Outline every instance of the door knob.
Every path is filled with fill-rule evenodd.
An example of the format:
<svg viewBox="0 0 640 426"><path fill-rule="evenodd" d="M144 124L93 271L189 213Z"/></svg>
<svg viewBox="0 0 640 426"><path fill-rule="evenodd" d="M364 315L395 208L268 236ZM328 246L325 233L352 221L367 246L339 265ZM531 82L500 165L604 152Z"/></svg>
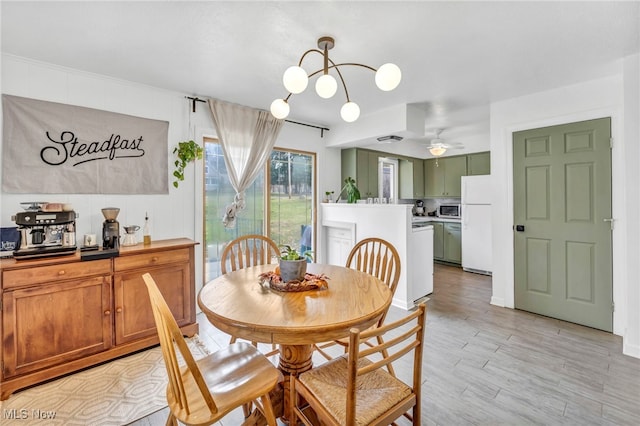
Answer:
<svg viewBox="0 0 640 426"><path fill-rule="evenodd" d="M515 225L515 230L518 232L524 232L525 230L525 226L523 225Z"/></svg>

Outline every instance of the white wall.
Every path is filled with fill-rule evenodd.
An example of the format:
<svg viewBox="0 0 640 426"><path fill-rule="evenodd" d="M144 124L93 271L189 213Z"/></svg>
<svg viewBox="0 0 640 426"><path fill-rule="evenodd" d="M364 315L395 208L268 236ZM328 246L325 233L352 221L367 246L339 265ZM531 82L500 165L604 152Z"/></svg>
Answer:
<svg viewBox="0 0 640 426"><path fill-rule="evenodd" d="M627 206L638 205L638 173L630 171L638 166L637 131L638 124L637 103L637 85L634 93L636 109L634 116L624 114L626 86L623 77L623 67L621 62L619 75L493 103L491 107L490 129L491 139L491 164L493 184L496 189L493 201L494 210L493 227L493 258L503 260L494 264L492 304L514 308L513 197L512 132L602 117L612 117L612 135L615 141L615 147L612 151L612 196L615 227L613 234L613 295L616 308L614 314L614 333L624 337L624 353L640 358L640 347L637 339L640 327L636 314L630 315L640 307L638 274L637 269L638 244L637 224L632 225L636 232L635 236L628 236L630 222L637 222L637 209L631 211ZM636 59L634 80L637 84L638 72ZM624 73L633 72L633 66L629 66ZM626 130L628 126L635 128L635 133ZM636 257L631 260L632 252ZM633 295L636 299L628 299Z"/></svg>
<svg viewBox="0 0 640 426"><path fill-rule="evenodd" d="M167 180L171 178L174 157L172 151L179 141L190 139L201 141L203 135L216 136L207 104L197 103L196 113L192 113L190 102L185 96L190 95L139 84L3 54L1 66L1 93L99 109L142 117L169 121L168 142L169 163L167 173ZM150 214L152 239L163 239L185 237L198 241L196 261L196 284L200 284L202 280L202 178L203 168L201 163L187 167L185 179L176 190L169 180L169 193L165 195L10 194L0 193L0 226L14 226L10 216L22 210L19 203L26 201L42 201L72 203L79 216L77 223L77 233L79 237L85 233L101 234L103 218L100 208L113 206L121 208L118 219L121 224L143 224L145 212ZM312 128L286 123L275 145L279 147L317 152L318 191L340 190L340 150L326 148L318 130ZM126 179L126 176L114 176L114 179Z"/></svg>

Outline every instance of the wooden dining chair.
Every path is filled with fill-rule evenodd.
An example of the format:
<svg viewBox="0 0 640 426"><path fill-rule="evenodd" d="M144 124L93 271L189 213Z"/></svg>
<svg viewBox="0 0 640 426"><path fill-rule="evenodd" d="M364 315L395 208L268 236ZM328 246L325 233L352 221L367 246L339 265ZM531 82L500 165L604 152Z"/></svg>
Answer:
<svg viewBox="0 0 640 426"><path fill-rule="evenodd" d="M221 260L221 270L222 274L244 268L258 265L262 265L270 263L272 256L280 256L280 250L274 241L263 235L252 234L240 237L228 243L222 253Z"/></svg>
<svg viewBox="0 0 640 426"><path fill-rule="evenodd" d="M290 406L289 418L292 424L296 424L298 419L308 426L317 422L324 425L344 426L363 425L389 425L403 415L411 420L413 425L421 425L421 401L422 359L426 311L426 306L423 302L416 310L404 318L377 328L361 332L357 329L350 330L348 353L297 376L291 374L289 394ZM413 350L413 375L411 384L407 384L387 372L383 367L411 352ZM361 344L382 335L387 335L387 343L361 348Z"/></svg>
<svg viewBox="0 0 640 426"><path fill-rule="evenodd" d="M280 379L280 373L265 356L252 346L243 342L236 343L211 354L200 360L195 361L178 326L176 321L152 277L148 272L142 276L148 291L169 381L166 392L167 400L170 411L166 424L178 426L176 420L188 425L209 425L215 423L231 411L241 406L246 407L254 402L270 426L275 426L276 422L269 394ZM182 366L178 363L176 347L187 365Z"/></svg>
<svg viewBox="0 0 640 426"><path fill-rule="evenodd" d="M252 234L239 237L229 242L222 252L221 260L221 270L222 274L253 266L268 264L273 256L280 256L280 251L275 242L266 236L255 234ZM277 353L276 345L272 343L272 350L265 355L271 356ZM230 339L230 343L236 343L237 337L232 335ZM251 343L256 347L258 347L257 341ZM228 263L229 269L226 268Z"/></svg>
<svg viewBox="0 0 640 426"><path fill-rule="evenodd" d="M376 277L385 283L390 289L393 296L398 285L401 269L401 263L399 255L396 249L392 244L385 240L380 238L367 238L358 242L349 253L346 263L346 267L358 270L367 273ZM316 345L315 349L328 360L332 359L331 355L323 350L336 344L343 346L346 349L348 345L348 338L322 344ZM385 312L373 328L378 327L383 324L386 317L387 312ZM388 367L391 374L395 374L393 367L390 363ZM378 336L377 340L379 344L383 343L382 337Z"/></svg>

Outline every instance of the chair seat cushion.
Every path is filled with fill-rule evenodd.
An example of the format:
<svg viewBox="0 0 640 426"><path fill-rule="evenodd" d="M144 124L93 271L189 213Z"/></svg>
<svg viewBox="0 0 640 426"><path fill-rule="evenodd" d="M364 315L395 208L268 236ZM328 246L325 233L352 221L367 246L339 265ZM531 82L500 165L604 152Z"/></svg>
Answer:
<svg viewBox="0 0 640 426"><path fill-rule="evenodd" d="M369 373L358 377L356 383L356 425L363 425L369 424L383 413L410 395L412 391L411 388L382 369L376 369ZM348 363L345 356L341 356L318 367L301 374L298 378L316 397L322 404L340 424L345 424L347 399L346 392ZM358 369L372 363L365 359L361 359L358 364Z"/></svg>

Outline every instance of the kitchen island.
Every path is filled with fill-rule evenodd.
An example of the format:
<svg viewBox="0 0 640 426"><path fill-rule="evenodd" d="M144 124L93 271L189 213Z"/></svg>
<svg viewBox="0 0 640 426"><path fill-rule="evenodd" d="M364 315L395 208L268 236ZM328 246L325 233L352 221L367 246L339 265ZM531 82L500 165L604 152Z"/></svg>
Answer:
<svg viewBox="0 0 640 426"><path fill-rule="evenodd" d="M322 211L322 236L325 242L324 262L337 265L345 265L347 257L355 243L365 238L375 237L385 239L397 249L401 262L401 269L399 283L393 298L392 304L406 310L413 308L416 303L432 292L433 288L433 228L429 225L414 228L412 221L412 204L367 204L323 203L321 207Z"/></svg>

